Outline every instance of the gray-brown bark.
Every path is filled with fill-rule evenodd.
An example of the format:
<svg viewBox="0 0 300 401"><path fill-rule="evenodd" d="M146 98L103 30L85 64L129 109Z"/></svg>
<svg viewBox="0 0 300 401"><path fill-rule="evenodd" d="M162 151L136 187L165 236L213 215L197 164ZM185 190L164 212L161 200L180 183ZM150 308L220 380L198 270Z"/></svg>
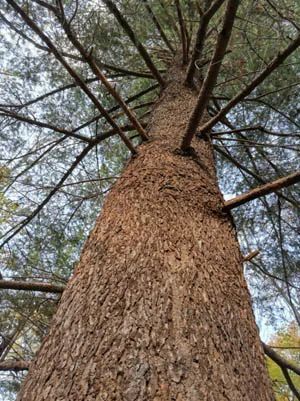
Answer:
<svg viewBox="0 0 300 401"><path fill-rule="evenodd" d="M126 169L109 194L101 214L85 245L79 265L63 294L49 333L32 365L18 400L27 401L59 400L70 401L172 401L274 401L264 363L264 357L253 315L248 291L242 272L242 258L230 216L222 211L223 201L218 188L211 145L204 140L194 141L195 154L187 157L177 151L191 111L197 100L194 93L184 86L185 74L172 71L171 76L178 79L169 85L154 108L149 133L152 140L140 146L138 156L128 162Z"/></svg>

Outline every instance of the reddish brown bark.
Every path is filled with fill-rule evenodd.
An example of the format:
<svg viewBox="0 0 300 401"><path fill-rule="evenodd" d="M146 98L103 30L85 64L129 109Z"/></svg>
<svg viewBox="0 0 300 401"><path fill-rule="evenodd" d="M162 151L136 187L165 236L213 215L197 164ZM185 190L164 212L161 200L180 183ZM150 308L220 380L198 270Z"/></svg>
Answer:
<svg viewBox="0 0 300 401"><path fill-rule="evenodd" d="M18 400L27 401L59 400L70 401L172 401L274 401L264 363L264 357L253 315L248 291L242 272L242 258L230 216L222 211L223 201L218 188L211 145L203 140L194 141L195 155L183 157L177 150L185 128L196 101L195 95L183 84L185 76L172 71L171 76L178 78L168 86L153 111L149 134L152 140L140 146L138 156L128 162L126 169L107 197L102 213L85 245L79 265L63 294L49 334L31 367Z"/></svg>

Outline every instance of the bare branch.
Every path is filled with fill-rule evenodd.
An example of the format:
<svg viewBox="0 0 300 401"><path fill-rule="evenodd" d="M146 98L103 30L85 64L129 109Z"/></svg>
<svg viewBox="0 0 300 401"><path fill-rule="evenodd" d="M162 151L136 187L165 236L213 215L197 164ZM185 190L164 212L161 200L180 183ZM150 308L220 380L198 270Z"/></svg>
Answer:
<svg viewBox="0 0 300 401"><path fill-rule="evenodd" d="M222 29L218 37L217 43L213 57L211 61L210 66L200 91L197 103L192 113L182 140L181 147L182 151L187 151L190 147L191 142L203 115L210 96L217 80L220 69L231 34L239 2L238 0L228 0L227 6Z"/></svg>
<svg viewBox="0 0 300 401"><path fill-rule="evenodd" d="M33 282L14 280L0 280L0 289L9 289L16 290L35 291L46 292L57 293L61 293L65 290L65 286L47 283L41 282Z"/></svg>
<svg viewBox="0 0 300 401"><path fill-rule="evenodd" d="M259 255L260 251L259 250L255 250L251 252L245 256L244 255L243 262L247 262L252 260L254 258Z"/></svg>
<svg viewBox="0 0 300 401"><path fill-rule="evenodd" d="M124 18L112 0L104 0L103 1L109 9L114 15L132 42L135 46L154 77L156 78L162 88L165 87L165 82L158 70L155 66L153 62L146 49L139 40L128 23Z"/></svg>
<svg viewBox="0 0 300 401"><path fill-rule="evenodd" d="M286 187L294 184L300 181L300 171L299 171L279 179L254 189L244 194L225 202L224 206L224 210L230 210L243 204L255 199L269 194Z"/></svg>
<svg viewBox="0 0 300 401"><path fill-rule="evenodd" d="M36 103L56 94L69 89L77 87L79 85L76 83L72 83L60 87L37 97L27 101L27 102L19 104L0 104L0 107L8 107L17 108L19 109L24 108ZM99 79L95 77L95 78L88 79L84 81L87 84L94 82L98 80Z"/></svg>
<svg viewBox="0 0 300 401"><path fill-rule="evenodd" d="M289 46L282 52L277 55L268 65L255 79L233 98L227 103L227 105L218 112L215 117L214 117L201 127L200 128L200 132L204 134L208 132L216 123L220 122L225 115L242 100L247 96L259 85L281 64L282 64L287 57L300 46L300 34L295 40L291 42Z"/></svg>

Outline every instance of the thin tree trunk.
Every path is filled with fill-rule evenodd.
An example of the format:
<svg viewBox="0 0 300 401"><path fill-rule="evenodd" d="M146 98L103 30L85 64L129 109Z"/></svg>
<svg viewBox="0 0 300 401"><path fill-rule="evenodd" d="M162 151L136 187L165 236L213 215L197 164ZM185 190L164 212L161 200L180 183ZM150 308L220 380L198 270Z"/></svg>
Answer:
<svg viewBox="0 0 300 401"><path fill-rule="evenodd" d="M138 156L129 161L126 169L109 194L101 214L85 245L79 265L63 294L49 333L31 367L18 400L27 401L59 400L64 401L172 401L274 401L264 363L264 357L252 311L249 294L242 272L242 258L230 215L222 211L223 201L218 187L211 144L203 140L194 140L195 154L187 157L177 151L189 117L197 100L194 93L184 86L185 74L174 69L170 75L173 79L154 107L149 134L153 140L140 146Z"/></svg>

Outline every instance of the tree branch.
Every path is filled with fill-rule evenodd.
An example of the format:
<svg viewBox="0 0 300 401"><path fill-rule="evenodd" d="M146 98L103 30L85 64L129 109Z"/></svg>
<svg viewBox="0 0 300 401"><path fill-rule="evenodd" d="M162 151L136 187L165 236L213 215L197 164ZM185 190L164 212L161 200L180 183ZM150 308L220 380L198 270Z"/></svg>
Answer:
<svg viewBox="0 0 300 401"><path fill-rule="evenodd" d="M230 154L226 148L227 152L223 152L225 151L219 146L214 144L213 146L216 151L233 164L240 170L244 172L257 180L257 182L262 184L266 184L265 180L264 180L258 175L252 171L247 168L247 167L243 165L237 160L232 156ZM280 192L276 191L275 192L276 194L283 199L292 204L295 208L299 208L299 205L295 202Z"/></svg>
<svg viewBox="0 0 300 401"><path fill-rule="evenodd" d="M53 124L46 123L39 121L30 118L2 108L0 108L0 116L5 116L20 121L36 126L43 128L49 129L55 132L57 132L64 135L78 139L85 142L86 143L91 143L94 141L93 140L89 138L68 130L51 125Z"/></svg>
<svg viewBox="0 0 300 401"><path fill-rule="evenodd" d="M126 100L125 101L126 103L130 103L148 93L159 87L159 84L155 83L157 84L153 85L146 89L130 97ZM97 121L103 116L100 114L87 121L81 125L77 127L74 131L76 132ZM119 109L120 107L121 106L118 105L114 106L108 110L108 113L111 113Z"/></svg>
<svg viewBox="0 0 300 401"><path fill-rule="evenodd" d="M298 375L300 376L300 368L294 365L285 359L283 358L268 345L263 342L262 343L262 344L265 354L271 359L278 365L282 368L291 370L292 371Z"/></svg>
<svg viewBox="0 0 300 401"><path fill-rule="evenodd" d="M290 44L285 50L277 55L270 63L255 79L233 98L227 103L227 105L218 112L215 117L214 117L201 127L200 128L200 132L203 134L207 133L216 123L220 122L225 115L242 100L247 96L259 85L281 64L282 64L287 57L300 46L300 34L298 37L293 41Z"/></svg>
<svg viewBox="0 0 300 401"><path fill-rule="evenodd" d="M29 216L19 223L17 229L13 228L3 235L3 237L13 231L0 245L0 249L7 243L17 234L29 223L33 220L36 215L45 207L54 195L61 187L62 185L72 173L79 164L95 145L94 143L90 144L83 149L81 153L77 156L75 160L66 172L59 181L58 183L50 192L42 202Z"/></svg>
<svg viewBox="0 0 300 401"><path fill-rule="evenodd" d="M260 251L259 250L255 250L253 251L248 254L244 256L243 261L243 262L247 262L252 260L254 258L259 255Z"/></svg>
<svg viewBox="0 0 300 401"><path fill-rule="evenodd" d="M160 34L162 39L166 45L170 50L174 55L175 53L175 51L173 47L167 37L162 27L154 13L147 0L141 0L143 1L148 12L152 20Z"/></svg>
<svg viewBox="0 0 300 401"><path fill-rule="evenodd" d="M213 4L209 8L201 17L199 27L196 36L196 42L193 51L191 60L188 69L185 83L192 88L193 85L193 79L196 69L196 61L201 58L203 48L206 37L207 28L209 23L211 19L221 6L224 2L224 0L215 0Z"/></svg>
<svg viewBox="0 0 300 401"><path fill-rule="evenodd" d="M65 290L65 286L47 283L41 282L30 282L26 281L10 280L0 280L0 289L9 289L16 290L33 291L48 292L57 293L61 293Z"/></svg>
<svg viewBox="0 0 300 401"><path fill-rule="evenodd" d="M137 49L146 64L154 77L156 78L162 88L165 87L165 82L158 70L155 66L151 58L142 43L140 42L130 26L124 18L112 0L104 0L103 1L116 18L121 26Z"/></svg>
<svg viewBox="0 0 300 401"><path fill-rule="evenodd" d="M222 29L218 37L217 43L213 57L211 61L209 69L202 85L196 105L192 113L182 140L181 147L182 151L187 151L190 147L191 142L200 122L213 89L217 80L220 69L231 34L239 2L238 0L228 0Z"/></svg>
<svg viewBox="0 0 300 401"><path fill-rule="evenodd" d="M81 88L91 100L111 126L116 129L123 141L133 154L136 154L137 152L129 139L125 135L116 123L105 109L101 104L98 99L89 89L86 85L84 81L80 78L76 72L66 61L58 50L51 41L48 36L45 35L35 23L24 11L14 0L6 0L9 5L20 15L25 22L46 44L58 60L75 80Z"/></svg>
<svg viewBox="0 0 300 401"><path fill-rule="evenodd" d="M300 400L300 394L294 384L291 378L287 369L282 367L281 368L282 372L290 389L297 399Z"/></svg>
<svg viewBox="0 0 300 401"><path fill-rule="evenodd" d="M294 184L300 181L300 170L296 172L287 176L266 184L234 198L230 200L225 202L224 206L224 210L230 210L250 201L263 196L267 195L276 191Z"/></svg>
<svg viewBox="0 0 300 401"><path fill-rule="evenodd" d="M13 371L17 372L27 370L29 369L30 362L28 361L7 360L6 361L0 362L0 371Z"/></svg>
<svg viewBox="0 0 300 401"><path fill-rule="evenodd" d="M120 95L113 87L109 82L96 63L93 58L91 54L87 53L82 45L76 37L72 31L70 27L62 18L63 17L58 16L59 21L60 21L65 32L67 36L71 42L80 53L84 60L87 62L98 79L101 81L108 91L119 104L125 113L132 124L139 133L144 140L148 140L149 139L145 131L139 122L136 117L126 104Z"/></svg>
<svg viewBox="0 0 300 401"><path fill-rule="evenodd" d="M180 28L181 39L182 47L182 61L183 65L187 64L188 60L188 41L186 27L184 21L180 4L179 0L175 0L175 4L177 13L178 20Z"/></svg>

